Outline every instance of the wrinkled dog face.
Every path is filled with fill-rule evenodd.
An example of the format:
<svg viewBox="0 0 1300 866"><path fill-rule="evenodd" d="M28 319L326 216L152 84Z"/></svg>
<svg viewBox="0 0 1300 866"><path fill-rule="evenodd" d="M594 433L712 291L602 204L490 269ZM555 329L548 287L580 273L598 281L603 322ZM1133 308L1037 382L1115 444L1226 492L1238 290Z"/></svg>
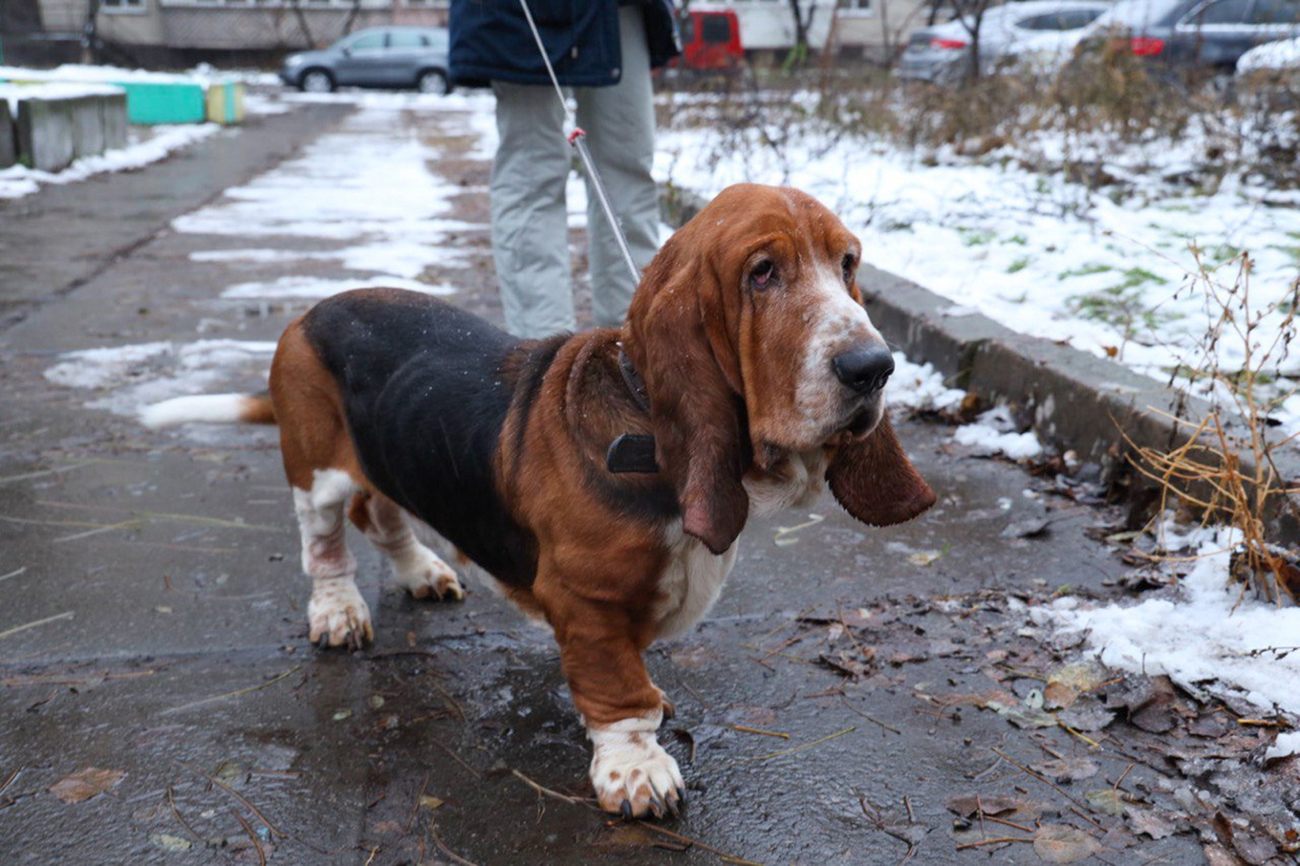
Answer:
<svg viewBox="0 0 1300 866"><path fill-rule="evenodd" d="M782 207L768 212L734 273L741 295L740 352L751 436L760 466L765 462L765 451L809 451L842 436L863 437L876 427L883 411L883 388L894 367L890 351L864 310L855 280L862 246L831 212L803 193L787 189L777 191Z"/></svg>

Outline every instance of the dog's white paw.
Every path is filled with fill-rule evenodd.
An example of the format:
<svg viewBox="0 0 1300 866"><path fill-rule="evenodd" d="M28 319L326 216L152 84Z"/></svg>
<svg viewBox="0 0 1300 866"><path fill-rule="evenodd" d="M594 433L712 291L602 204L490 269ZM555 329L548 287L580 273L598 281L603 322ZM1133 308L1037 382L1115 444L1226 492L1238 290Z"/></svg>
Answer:
<svg viewBox="0 0 1300 866"><path fill-rule="evenodd" d="M676 761L658 744L653 728L645 731L646 721L639 719L627 719L601 730L588 730L594 745L590 777L600 805L605 811L631 817L651 813L656 817L662 817L669 812L676 813L684 796L684 783Z"/></svg>
<svg viewBox="0 0 1300 866"><path fill-rule="evenodd" d="M308 608L309 629L309 640L313 643L325 643L332 647L345 646L351 649L360 648L365 642L373 640L374 636L370 612L364 599L354 585L349 582L314 588Z"/></svg>
<svg viewBox="0 0 1300 866"><path fill-rule="evenodd" d="M426 548L419 551L399 567L395 563L395 572L398 582L408 590L412 597L419 599L434 597L440 599L447 598L458 601L465 599L465 592L454 571L434 553Z"/></svg>

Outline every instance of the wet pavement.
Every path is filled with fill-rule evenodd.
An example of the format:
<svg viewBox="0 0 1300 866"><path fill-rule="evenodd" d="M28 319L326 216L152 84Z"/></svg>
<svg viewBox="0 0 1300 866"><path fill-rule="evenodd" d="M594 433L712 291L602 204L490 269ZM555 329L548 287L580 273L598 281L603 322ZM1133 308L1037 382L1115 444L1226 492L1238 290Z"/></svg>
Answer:
<svg viewBox="0 0 1300 866"><path fill-rule="evenodd" d="M416 603L397 590L379 557L354 533L360 585L375 615L376 644L362 653L317 652L306 642L307 579L301 575L292 508L271 430L195 426L153 434L114 410L196 370L183 349L205 339L238 340L249 352L193 380L212 390L259 390L267 358L253 344L271 340L310 300L219 298L222 286L310 273L326 280L368 275L323 258L276 261L192 260L192 252L270 247L328 254L338 241L175 231L168 222L295 156L320 135L347 131L348 107L326 102L255 120L161 165L0 203L2 291L12 317L0 341L0 852L6 862L140 863L145 862L409 863L467 859L478 863L716 861L721 856L763 863L1037 861L1061 851L1094 851L1103 862L1201 862L1203 845L1189 822L1160 839L1139 838L1084 793L1108 788L1156 809L1183 812L1145 732L1119 723L1091 736L1056 725L1020 728L973 696L1003 693L1013 703L1041 684L1056 656L1030 627L1024 608L1059 591L1106 595L1126 566L1084 531L1114 521L1115 514L1053 494L1019 467L960 454L944 424L907 419L899 431L941 503L913 524L876 531L850 521L830 499L747 526L737 565L717 607L697 629L651 648L648 667L679 709L660 737L680 763L690 791L683 816L663 823L617 822L591 809L587 744L567 696L553 642L472 575L465 604ZM498 319L485 232L487 167L461 111L397 108L389 120L437 154L426 167L449 187L459 256L426 268L417 279L460 287L452 301ZM92 387L67 386L45 376L66 351L165 342L171 347L121 369L87 359ZM1090 783L1058 783L1023 770L1046 759L1094 762ZM1026 843L1039 825L1061 825L1074 848ZM1040 518L1051 522L1036 538L1006 538L1004 528ZM976 794L984 805L967 811L947 801Z"/></svg>

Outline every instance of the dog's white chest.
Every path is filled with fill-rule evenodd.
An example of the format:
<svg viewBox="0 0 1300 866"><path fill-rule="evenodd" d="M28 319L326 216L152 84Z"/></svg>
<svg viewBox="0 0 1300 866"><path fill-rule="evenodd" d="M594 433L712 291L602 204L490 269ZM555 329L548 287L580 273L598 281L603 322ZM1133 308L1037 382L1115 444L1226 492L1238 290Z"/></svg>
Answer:
<svg viewBox="0 0 1300 866"><path fill-rule="evenodd" d="M738 543L733 544L723 555L713 555L702 542L681 532L680 524L676 524L670 531L676 540L671 543L669 559L657 585L657 597L654 609L658 637L665 637L681 633L702 618L716 601L736 559Z"/></svg>

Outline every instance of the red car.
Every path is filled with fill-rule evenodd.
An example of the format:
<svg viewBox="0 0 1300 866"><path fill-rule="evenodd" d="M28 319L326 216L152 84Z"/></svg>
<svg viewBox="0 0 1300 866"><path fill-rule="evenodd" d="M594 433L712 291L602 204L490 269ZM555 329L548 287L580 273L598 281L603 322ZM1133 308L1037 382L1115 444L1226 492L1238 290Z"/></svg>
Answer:
<svg viewBox="0 0 1300 866"><path fill-rule="evenodd" d="M672 64L686 69L698 71L725 71L739 68L745 59L740 39L739 21L735 12L730 10L708 11L690 10L681 20L683 47L682 57L674 60Z"/></svg>

